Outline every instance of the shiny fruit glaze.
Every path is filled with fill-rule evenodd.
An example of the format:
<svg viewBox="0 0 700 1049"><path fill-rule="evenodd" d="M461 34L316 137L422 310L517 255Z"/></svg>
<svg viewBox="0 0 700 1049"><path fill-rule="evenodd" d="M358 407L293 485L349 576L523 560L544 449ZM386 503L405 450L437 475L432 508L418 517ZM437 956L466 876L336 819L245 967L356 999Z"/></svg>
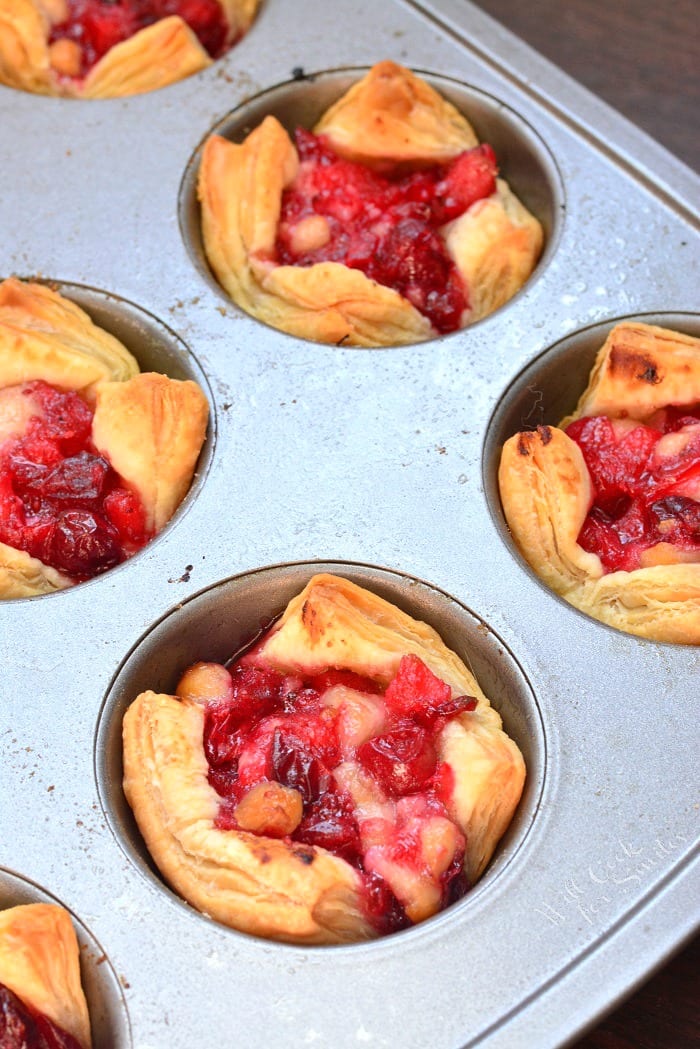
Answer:
<svg viewBox="0 0 700 1049"><path fill-rule="evenodd" d="M114 46L122 42L150 24L172 15L178 15L189 25L212 58L220 57L226 50L228 28L219 0L68 0L68 19L53 27L49 41L50 45L63 38L73 41L82 48L82 67L79 75L83 76Z"/></svg>
<svg viewBox="0 0 700 1049"><path fill-rule="evenodd" d="M29 1008L7 987L0 983L0 1048L5 1049L81 1049L79 1043L70 1035L58 1027L44 1015Z"/></svg>
<svg viewBox="0 0 700 1049"><path fill-rule="evenodd" d="M565 431L580 447L590 474L594 501L577 540L585 550L598 554L606 571L630 571L655 563L654 549L668 551L665 560L700 560L700 405L687 408L670 408L659 411L645 424L624 420L612 421L606 417L585 417L570 424Z"/></svg>
<svg viewBox="0 0 700 1049"><path fill-rule="evenodd" d="M475 202L495 192L496 160L491 146L482 145L458 155L451 163L393 177L382 176L357 163L338 157L324 138L298 128L295 138L301 166L293 184L284 192L276 248L277 262L305 267L322 261L335 261L364 272L369 278L400 293L428 318L437 332L446 333L459 329L463 312L468 308L468 293L437 229L464 213Z"/></svg>
<svg viewBox="0 0 700 1049"><path fill-rule="evenodd" d="M119 476L93 446L91 440L92 410L77 393L58 390L40 381L24 384L20 396L30 399L37 413L29 421L21 436L7 439L0 447L0 542L26 552L77 581L82 581L113 567L141 548L150 538L146 531L144 510L139 497L121 484Z"/></svg>
<svg viewBox="0 0 700 1049"><path fill-rule="evenodd" d="M177 694L192 695L184 683L198 673L197 688L207 674L216 687L206 690L204 748L209 768L209 781L221 798L217 826L222 830L241 829L306 845L324 848L350 863L363 875L365 914L380 933L394 932L422 918L424 905L431 914L459 898L468 889L463 872L464 838L446 813L454 782L452 769L439 758L438 736L448 720L477 706L472 696L452 697L451 689L414 656L403 656L397 674L384 693L373 681L351 672L331 670L310 677L280 673L264 665L254 651L234 664L227 679L217 664L199 664L186 673ZM396 895L409 895L413 884L429 902L405 907ZM260 798L257 827L248 802ZM294 817L288 803L291 796L302 800Z"/></svg>

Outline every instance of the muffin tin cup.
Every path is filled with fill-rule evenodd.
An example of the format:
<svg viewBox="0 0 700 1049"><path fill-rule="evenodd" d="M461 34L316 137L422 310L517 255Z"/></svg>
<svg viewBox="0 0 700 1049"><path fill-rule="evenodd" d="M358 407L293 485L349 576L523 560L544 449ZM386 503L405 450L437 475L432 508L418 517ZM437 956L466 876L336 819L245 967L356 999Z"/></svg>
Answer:
<svg viewBox="0 0 700 1049"><path fill-rule="evenodd" d="M132 1043L130 1024L122 987L107 955L93 935L76 914L70 914L78 941L80 952L81 981L90 1016L93 1049L131 1049ZM16 906L39 903L65 906L47 891L16 873L0 867L0 911Z"/></svg>
<svg viewBox="0 0 700 1049"><path fill-rule="evenodd" d="M621 317L696 318L700 244L692 207L700 191L695 175L463 0L373 5L308 0L301 29L288 2L268 0L251 33L209 70L156 93L100 103L56 101L0 88L4 132L0 146L7 188L0 201L0 273L60 274L67 294L91 295L109 330L121 306L167 345L164 369L192 369L212 404L211 446L187 503L170 526L131 562L59 596L0 605L3 681L0 778L0 812L0 864L48 887L100 935L127 1000L134 1045L144 1049L185 1049L203 1039L255 1049L267 1044L455 1049L563 1045L610 1007L694 931L698 890L693 733L698 653L683 646L660 645L611 630L567 607L518 562L502 518L495 485L498 443L542 402L553 416L570 407L587 375L588 333ZM426 619L435 616L454 648L466 630L476 667L531 766L527 790L513 826L481 882L464 900L421 926L362 946L305 949L264 942L209 921L173 895L150 865L122 797L119 736L124 684L160 672L153 643L183 622L217 623L218 601L243 588L280 608L290 586L328 562L384 588ZM227 301L207 270L198 241L194 187L199 146L212 129L237 135L275 102L294 119L301 98L310 118L362 70L387 57L430 75L485 135L512 128L516 144L494 141L508 179L545 222L548 246L536 272L519 294L489 318L448 337L379 354L304 342L262 325ZM167 651L168 681L185 652L174 643ZM319 72L297 82L294 69Z"/></svg>
<svg viewBox="0 0 700 1049"><path fill-rule="evenodd" d="M514 193L541 222L544 235L544 250L525 286L538 278L555 252L561 229L565 206L561 176L553 156L540 136L521 116L502 101L471 85L426 71L415 69L416 73L463 113L473 127L480 142L489 144L494 148L500 173L508 182ZM207 133L187 165L180 188L178 206L181 232L191 258L197 270L216 292L228 298L212 273L205 255L201 227L201 210L196 195L202 147L212 133L239 144L269 115L275 116L292 137L297 126L311 129L331 106L368 72L368 67L334 69L308 73L298 70L299 76L267 89L249 100L216 123Z"/></svg>
<svg viewBox="0 0 700 1049"><path fill-rule="evenodd" d="M504 392L493 413L485 435L482 464L484 491L492 519L503 541L512 551L515 558L541 586L546 586L525 560L513 541L503 513L498 484L498 472L502 447L509 438L520 431L535 430L539 425L556 426L574 410L582 393L586 389L595 359L610 332L618 323L635 322L671 329L700 339L700 314L679 313L649 313L618 317L575 331L546 350L524 368ZM584 615L560 598L564 608L574 617Z"/></svg>
<svg viewBox="0 0 700 1049"><path fill-rule="evenodd" d="M206 436L196 464L190 488L166 526L146 545L148 550L184 516L201 489L212 461L216 442L217 423L211 390L205 373L187 346L172 329L145 309L121 297L100 289L64 281L41 278L41 282L85 311L95 324L119 340L136 359L141 372L157 372L179 381L187 380L197 382L209 401L210 413ZM14 600L59 600L68 591L61 590L48 594ZM111 569L110 572L129 570L141 555L140 550L134 557ZM99 586L106 575L102 574L78 585L84 586Z"/></svg>
<svg viewBox="0 0 700 1049"><path fill-rule="evenodd" d="M524 757L528 772L525 790L512 822L484 876L457 907L466 906L473 891L487 892L489 882L505 869L523 843L541 800L546 763L546 746L540 712L529 682L512 654L482 619L454 598L425 583L402 574L370 566L345 563L323 562L308 564L292 564L263 568L219 583L172 610L139 640L122 664L106 696L100 716L95 745L95 763L97 783L105 815L120 845L142 873L149 875L154 872L154 864L142 840L121 786L123 777L121 727L126 709L143 690L173 694L183 671L198 661L226 663L231 656L277 617L316 572L328 572L342 576L384 598L414 618L429 623L468 666L502 718L505 731L516 741Z"/></svg>

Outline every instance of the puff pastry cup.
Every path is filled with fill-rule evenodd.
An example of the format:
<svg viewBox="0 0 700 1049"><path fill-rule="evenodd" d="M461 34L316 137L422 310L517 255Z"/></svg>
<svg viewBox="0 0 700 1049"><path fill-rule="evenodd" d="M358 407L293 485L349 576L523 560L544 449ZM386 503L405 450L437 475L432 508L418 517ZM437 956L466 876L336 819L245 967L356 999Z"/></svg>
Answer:
<svg viewBox="0 0 700 1049"><path fill-rule="evenodd" d="M0 83L36 94L91 99L115 98L151 91L176 82L208 67L213 62L196 35L179 15L164 17L140 30L125 41L112 46L82 79L74 65L75 57L50 40L52 26L63 24L67 17L69 0L3 0L0 10ZM226 45L230 46L248 30L255 16L260 0L217 0L228 27Z"/></svg>
<svg viewBox="0 0 700 1049"><path fill-rule="evenodd" d="M180 684L177 696L144 692L130 705L123 722L124 789L150 853L167 882L198 910L227 925L258 936L301 944L329 944L361 940L378 935L363 906L361 873L354 866L318 845L301 844L286 837L259 835L243 829L220 829L214 824L221 799L210 783L203 742L206 701ZM450 818L466 839L464 870L470 883L479 878L512 817L523 788L525 768L521 752L503 730L501 719L466 666L431 627L408 616L390 603L347 580L324 573L313 577L262 641L255 661L286 674L314 675L333 668L362 675L383 689L395 676L403 656L418 656L455 696L472 695L474 708L449 719L437 737L440 759L451 767L453 779L448 805ZM420 900L402 900L413 921L423 920L439 908L433 899L427 909ZM364 797L360 788L359 808L373 813L371 796ZM334 774L341 781L342 763Z"/></svg>
<svg viewBox="0 0 700 1049"><path fill-rule="evenodd" d="M617 324L598 353L590 378L573 414L562 421L559 427L541 426L535 431L514 434L503 447L498 477L503 508L512 535L528 563L553 590L583 612L620 630L656 641L700 644L700 549L679 551L666 542L653 547L642 568L606 572L598 554L584 550L577 541L593 499L590 474L579 447L563 430L574 420L595 416L644 423L660 409L684 406L688 408L700 404L700 339L642 323ZM700 495L695 481L693 500Z"/></svg>
<svg viewBox="0 0 700 1049"><path fill-rule="evenodd" d="M2 471L3 445L23 434L32 415L31 398L22 395L27 384L40 380L61 391L75 391L93 409L91 439L96 450L119 474L123 485L138 496L145 515L145 532L152 537L164 527L184 497L190 485L206 432L209 402L195 381L176 381L157 373L141 373L134 357L117 339L96 325L82 309L47 286L11 278L0 283L0 475ZM0 598L29 597L73 586L73 577L6 543L0 541Z"/></svg>
<svg viewBox="0 0 700 1049"><path fill-rule="evenodd" d="M68 913L58 905L38 903L16 906L0 912L0 982L30 1010L45 1017L74 1040L81 1049L91 1049L90 1022L86 1000L81 986L78 942Z"/></svg>
<svg viewBox="0 0 700 1049"><path fill-rule="evenodd" d="M298 152L276 117L269 116L239 145L214 134L204 146L198 182L204 250L214 274L234 303L258 319L291 334L316 341L361 346L386 346L411 343L436 337L430 321L402 294L337 261L321 261L308 266L275 264L273 260L283 192L293 184L299 168ZM380 173L416 170L447 162L478 145L476 134L462 114L420 78L392 61L382 61L326 112L313 130L324 137L338 156L363 164ZM543 239L541 226L499 177L493 194L472 204L462 215L440 228L440 235L465 285L469 304L462 316L461 327L487 315L511 298L528 278L540 254Z"/></svg>

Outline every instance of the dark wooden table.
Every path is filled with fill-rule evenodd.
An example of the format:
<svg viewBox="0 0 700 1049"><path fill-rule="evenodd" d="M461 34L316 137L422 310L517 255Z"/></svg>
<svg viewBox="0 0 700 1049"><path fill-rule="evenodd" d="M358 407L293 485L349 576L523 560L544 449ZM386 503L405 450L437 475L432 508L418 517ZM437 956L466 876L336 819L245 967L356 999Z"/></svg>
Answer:
<svg viewBox="0 0 700 1049"><path fill-rule="evenodd" d="M639 0L526 0L473 0L480 7L585 86L589 88L694 169L700 172L700 0L676 0L671 4ZM620 1007L571 1049L693 1049L700 1046L700 938L699 936Z"/></svg>
<svg viewBox="0 0 700 1049"><path fill-rule="evenodd" d="M510 0L473 0L483 9L562 69L606 101L695 170L700 171L700 10L699 0L675 0L669 4L648 0L527 0L526 4Z"/></svg>

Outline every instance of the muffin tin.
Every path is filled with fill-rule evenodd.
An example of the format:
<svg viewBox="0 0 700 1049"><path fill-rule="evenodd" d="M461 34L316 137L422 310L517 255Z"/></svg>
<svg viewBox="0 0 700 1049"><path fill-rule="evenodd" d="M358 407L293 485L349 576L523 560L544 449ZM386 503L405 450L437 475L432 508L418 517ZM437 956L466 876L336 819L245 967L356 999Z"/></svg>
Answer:
<svg viewBox="0 0 700 1049"><path fill-rule="evenodd" d="M49 278L125 341L142 365L198 379L210 397L213 419L193 491L163 534L125 565L67 592L0 605L4 683L0 735L0 862L3 905L56 894L74 914L89 953L105 949L97 983L88 975L97 1049L180 1049L192 1045L421 1047L562 1045L594 1020L690 935L697 921L696 766L692 747L698 650L643 641L589 620L543 588L512 549L494 485L499 441L525 422L551 421L576 399L594 338L621 317L665 320L697 335L700 244L692 207L700 186L688 169L464 1L305 4L303 27L283 0L267 0L247 37L210 70L156 93L100 103L45 99L0 87L4 192L0 201L0 274ZM245 937L194 912L161 883L140 843L121 792L118 715L146 671L167 685L182 660L230 650L320 567L348 574L437 626L457 651L465 651L526 756L531 775L517 818L481 883L463 901L421 926L363 946L301 949ZM230 304L206 270L198 238L193 182L199 144L213 128L232 135L272 107L314 113L363 68L390 57L429 77L499 142L503 172L546 225L548 247L531 281L506 307L470 328L424 345L362 351L309 343L262 326Z"/></svg>
<svg viewBox="0 0 700 1049"><path fill-rule="evenodd" d="M76 932L80 956L81 982L90 1014L93 1038L96 1045L130 1044L130 1028L123 987L101 946L75 913L70 914ZM33 904L66 905L30 881L0 867L0 910Z"/></svg>

